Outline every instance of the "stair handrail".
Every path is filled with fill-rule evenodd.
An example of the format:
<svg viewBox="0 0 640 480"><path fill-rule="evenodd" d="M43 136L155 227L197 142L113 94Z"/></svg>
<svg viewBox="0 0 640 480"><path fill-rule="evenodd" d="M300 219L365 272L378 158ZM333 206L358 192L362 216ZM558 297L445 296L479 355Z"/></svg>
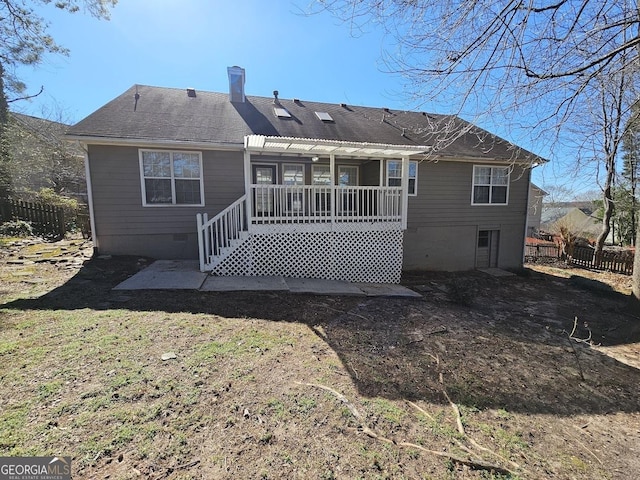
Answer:
<svg viewBox="0 0 640 480"><path fill-rule="evenodd" d="M216 255L224 248L230 246L230 242L240 238L242 232L246 232L248 228L246 212L246 205L247 195L245 194L237 200L210 219L207 213L197 213L197 226L199 253L200 270L205 271L207 260Z"/></svg>

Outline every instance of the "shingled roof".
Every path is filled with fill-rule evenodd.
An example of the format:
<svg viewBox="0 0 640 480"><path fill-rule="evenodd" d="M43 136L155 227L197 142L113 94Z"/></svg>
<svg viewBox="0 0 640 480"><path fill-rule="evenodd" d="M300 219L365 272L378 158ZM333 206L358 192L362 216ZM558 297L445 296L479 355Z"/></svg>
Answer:
<svg viewBox="0 0 640 480"><path fill-rule="evenodd" d="M69 129L67 137L88 142L178 142L242 148L244 136L253 134L260 135L399 145L430 145L438 155L462 158L482 158L488 160L515 160L529 162L541 162L545 160L457 117L452 116L338 104L323 103L293 99L275 99L271 97L246 96L245 102L231 102L227 93L196 91L195 96L182 89L135 85ZM286 118L276 116L274 107L284 108L291 116ZM328 114L331 120L321 120L316 112Z"/></svg>

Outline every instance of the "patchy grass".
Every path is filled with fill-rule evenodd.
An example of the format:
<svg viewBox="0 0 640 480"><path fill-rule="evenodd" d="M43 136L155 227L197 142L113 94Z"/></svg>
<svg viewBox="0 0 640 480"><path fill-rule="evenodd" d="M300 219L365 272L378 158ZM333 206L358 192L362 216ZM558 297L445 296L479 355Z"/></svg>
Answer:
<svg viewBox="0 0 640 480"><path fill-rule="evenodd" d="M0 235L0 248L5 248L12 245L17 242L23 240L22 238L16 237L6 236Z"/></svg>
<svg viewBox="0 0 640 480"><path fill-rule="evenodd" d="M0 277L11 279L0 288L0 455L72 455L74 478L371 478L488 479L561 478L612 479L640 469L633 447L640 439L640 373L632 366L638 359L633 342L640 339L619 297L591 297L560 278L518 277L502 282L485 277L417 277L414 284L434 287L424 300L337 298L268 293L137 292L130 295L112 292L110 288L140 267L137 259L91 260L79 272L39 263L33 273L44 281L34 286L15 274L16 266L0 264ZM584 344L575 344L586 380L576 378L577 358L563 331L571 328L575 315L585 320L603 348L617 349L620 361ZM512 470L509 475L462 465L456 457L470 458L468 451L475 452L474 458ZM461 433L445 391L458 407L465 434ZM165 352L174 352L178 358L162 361Z"/></svg>

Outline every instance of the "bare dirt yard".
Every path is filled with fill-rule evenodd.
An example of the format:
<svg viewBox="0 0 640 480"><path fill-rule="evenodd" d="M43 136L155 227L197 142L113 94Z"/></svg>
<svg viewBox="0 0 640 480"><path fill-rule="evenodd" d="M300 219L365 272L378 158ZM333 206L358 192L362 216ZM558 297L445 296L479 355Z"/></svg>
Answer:
<svg viewBox="0 0 640 480"><path fill-rule="evenodd" d="M481 272L406 274L402 283L422 294L420 299L315 296L264 292L216 293L189 291L112 291L112 287L148 264L150 260L130 257L91 258L91 244L78 239L52 243L0 241L0 455L71 455L73 478L92 479L359 479L477 479L481 478L632 479L640 477L640 319L629 298L629 277L565 268L561 265L531 266L515 276L497 278Z"/></svg>

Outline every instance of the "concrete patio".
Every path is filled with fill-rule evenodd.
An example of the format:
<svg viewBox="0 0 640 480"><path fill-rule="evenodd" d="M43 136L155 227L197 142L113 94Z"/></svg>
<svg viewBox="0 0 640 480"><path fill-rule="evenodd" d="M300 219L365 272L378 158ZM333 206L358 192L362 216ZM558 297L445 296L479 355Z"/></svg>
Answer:
<svg viewBox="0 0 640 480"><path fill-rule="evenodd" d="M277 291L323 295L375 296L421 298L420 294L412 290L397 284L380 284L356 283L334 280L290 278L277 276L269 277L259 277L213 276L199 271L198 261L180 260L158 260L136 274L116 286L113 290L194 290L214 292L249 291Z"/></svg>

